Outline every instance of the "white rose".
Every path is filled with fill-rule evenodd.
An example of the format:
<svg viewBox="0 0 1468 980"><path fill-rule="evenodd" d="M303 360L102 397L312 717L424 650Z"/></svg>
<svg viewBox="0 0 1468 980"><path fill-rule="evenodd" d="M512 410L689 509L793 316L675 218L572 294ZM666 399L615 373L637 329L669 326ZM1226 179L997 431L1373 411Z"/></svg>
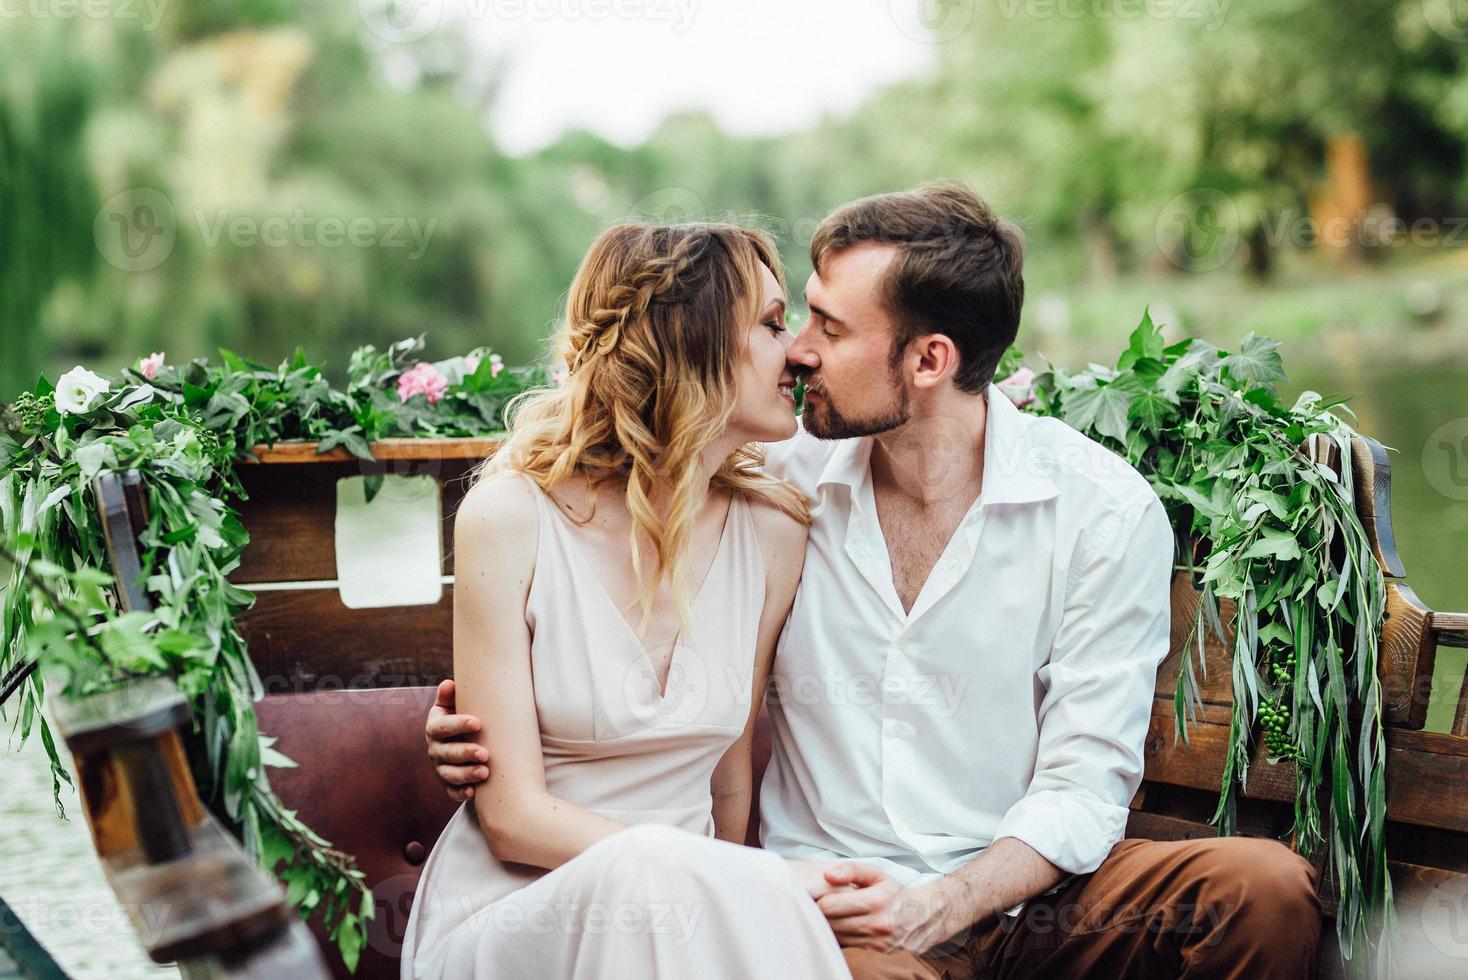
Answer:
<svg viewBox="0 0 1468 980"><path fill-rule="evenodd" d="M108 380L78 365L63 375L58 381L54 395L56 408L60 414L79 414L86 411L88 404L97 394L107 391L110 386Z"/></svg>

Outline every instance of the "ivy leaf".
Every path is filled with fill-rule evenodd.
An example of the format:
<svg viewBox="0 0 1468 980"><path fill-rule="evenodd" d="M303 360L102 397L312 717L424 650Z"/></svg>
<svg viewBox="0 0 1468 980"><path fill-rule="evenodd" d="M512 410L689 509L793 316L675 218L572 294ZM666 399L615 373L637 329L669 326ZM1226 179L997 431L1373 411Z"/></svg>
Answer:
<svg viewBox="0 0 1468 980"><path fill-rule="evenodd" d="M187 407L194 408L202 406L208 403L213 394L213 389L199 386L185 380L183 387L184 402Z"/></svg>
<svg viewBox="0 0 1468 980"><path fill-rule="evenodd" d="M1144 311L1143 318L1131 335L1128 349L1124 351L1117 363L1117 371L1125 371L1131 369L1139 360L1150 359L1160 363L1164 356L1164 346L1161 330L1152 322L1149 309Z"/></svg>
<svg viewBox="0 0 1468 980"><path fill-rule="evenodd" d="M222 347L217 348L223 363L224 370L229 373L244 372L248 370L247 366L242 358L234 352Z"/></svg>
<svg viewBox="0 0 1468 980"><path fill-rule="evenodd" d="M319 455L340 445L358 458L366 462L376 462L368 444L362 436L360 426L355 425L331 432L317 444L316 450Z"/></svg>
<svg viewBox="0 0 1468 980"><path fill-rule="evenodd" d="M1225 356L1220 366L1236 379L1257 383L1262 383L1286 378L1282 358L1278 352L1279 342L1263 337L1258 337L1251 331L1243 340L1238 353Z"/></svg>
<svg viewBox="0 0 1468 980"><path fill-rule="evenodd" d="M1161 432L1170 420L1177 418L1177 411L1173 404L1160 392L1154 389L1142 392L1131 405L1127 416L1139 424L1147 431L1155 435Z"/></svg>
<svg viewBox="0 0 1468 980"><path fill-rule="evenodd" d="M1187 388L1189 382L1203 375L1211 374L1222 355L1216 347L1200 339L1194 339L1169 349L1169 353L1180 346L1185 346L1185 352L1169 366L1157 383L1158 389L1171 401L1178 403L1181 392Z"/></svg>
<svg viewBox="0 0 1468 980"><path fill-rule="evenodd" d="M1064 403L1064 421L1081 431L1092 430L1121 442L1125 442L1128 429L1128 414L1136 393L1123 379L1118 381L1075 393Z"/></svg>

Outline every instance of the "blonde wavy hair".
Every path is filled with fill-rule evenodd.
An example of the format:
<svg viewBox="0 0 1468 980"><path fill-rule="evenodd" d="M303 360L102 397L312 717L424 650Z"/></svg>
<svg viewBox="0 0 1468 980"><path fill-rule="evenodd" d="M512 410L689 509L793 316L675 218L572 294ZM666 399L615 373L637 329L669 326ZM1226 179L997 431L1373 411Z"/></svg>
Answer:
<svg viewBox="0 0 1468 980"><path fill-rule="evenodd" d="M630 546L645 628L662 577L671 582L681 624L689 628L690 600L684 562L696 516L706 498L706 487L718 487L762 498L803 523L810 522L809 500L797 489L758 472L765 459L755 443L742 446L724 460L708 484L701 477L701 455L725 430L734 412L738 363L762 298L760 266L768 267L785 289L785 276L774 244L759 231L728 224L700 223L671 226L617 225L603 232L590 247L570 287L564 319L555 336L555 352L569 368L563 386L523 393L508 408L510 437L497 454L477 467L472 481L506 470L527 473L546 493L575 474L585 475L592 490L625 482L625 502L632 519ZM640 537L651 540L655 572L645 575ZM656 490L666 491L660 516Z"/></svg>

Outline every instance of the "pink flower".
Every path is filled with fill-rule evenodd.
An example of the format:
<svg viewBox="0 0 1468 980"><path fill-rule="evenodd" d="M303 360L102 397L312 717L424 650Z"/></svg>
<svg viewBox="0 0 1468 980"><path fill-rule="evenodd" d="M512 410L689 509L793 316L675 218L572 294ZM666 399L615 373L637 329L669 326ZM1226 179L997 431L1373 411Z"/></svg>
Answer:
<svg viewBox="0 0 1468 980"><path fill-rule="evenodd" d="M505 368L501 357L497 354L491 354L490 358L491 366L491 377L496 376Z"/></svg>
<svg viewBox="0 0 1468 980"><path fill-rule="evenodd" d="M1034 400L1033 384L1036 375L1030 368L1021 368L1005 378L996 382L997 387L1018 407L1024 407Z"/></svg>
<svg viewBox="0 0 1468 980"><path fill-rule="evenodd" d="M569 373L566 367L552 369L551 376L557 386L563 386L568 378Z"/></svg>
<svg viewBox="0 0 1468 980"><path fill-rule="evenodd" d="M163 367L165 357L164 352L156 352L139 360L139 370L148 379L156 378L158 371Z"/></svg>
<svg viewBox="0 0 1468 980"><path fill-rule="evenodd" d="M436 403L442 396L448 387L447 381L441 373L429 363L420 361L407 371L400 375L398 381L398 393L401 401L405 402L415 394L424 394L430 404Z"/></svg>

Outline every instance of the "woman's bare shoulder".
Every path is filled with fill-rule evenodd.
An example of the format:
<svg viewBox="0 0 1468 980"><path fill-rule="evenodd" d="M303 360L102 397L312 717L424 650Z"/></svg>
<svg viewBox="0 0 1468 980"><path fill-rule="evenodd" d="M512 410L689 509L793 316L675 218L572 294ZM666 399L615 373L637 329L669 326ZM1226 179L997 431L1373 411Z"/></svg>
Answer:
<svg viewBox="0 0 1468 980"><path fill-rule="evenodd" d="M455 539L493 540L501 547L511 547L520 542L533 546L538 534L538 509L535 495L538 491L525 474L515 471L502 471L486 476L474 483L466 493L455 512Z"/></svg>
<svg viewBox="0 0 1468 980"><path fill-rule="evenodd" d="M756 534L767 562L773 561L785 565L796 562L796 568L803 557L808 535L808 526L797 518L788 514L772 501L756 493L746 493Z"/></svg>

